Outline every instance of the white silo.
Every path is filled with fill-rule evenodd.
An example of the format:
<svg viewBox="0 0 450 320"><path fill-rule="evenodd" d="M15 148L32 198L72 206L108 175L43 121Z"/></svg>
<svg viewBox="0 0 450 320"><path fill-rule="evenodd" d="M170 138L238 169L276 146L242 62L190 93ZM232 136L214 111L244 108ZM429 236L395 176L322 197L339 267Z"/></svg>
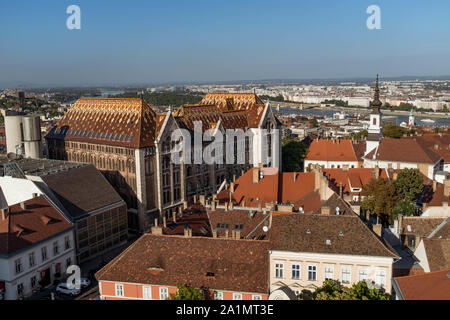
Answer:
<svg viewBox="0 0 450 320"><path fill-rule="evenodd" d="M21 126L23 117L20 115L6 115L4 121L5 119L5 133L6 137L7 153L21 154L23 152L22 135L22 131Z"/></svg>
<svg viewBox="0 0 450 320"><path fill-rule="evenodd" d="M23 117L22 123L23 131L23 139L24 145L25 157L30 158L42 158L42 149L41 134L40 117L36 115L29 115Z"/></svg>

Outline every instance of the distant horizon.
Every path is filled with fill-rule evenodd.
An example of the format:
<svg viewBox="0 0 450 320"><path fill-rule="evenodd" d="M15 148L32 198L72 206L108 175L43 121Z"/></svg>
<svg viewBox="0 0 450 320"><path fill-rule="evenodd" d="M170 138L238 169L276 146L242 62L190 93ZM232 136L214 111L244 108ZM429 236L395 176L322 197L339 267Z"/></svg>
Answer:
<svg viewBox="0 0 450 320"><path fill-rule="evenodd" d="M209 85L229 85L252 84L263 84L267 83L276 84L308 84L331 83L329 84L348 82L365 83L374 82L376 77L376 73L373 77L358 77L320 78L312 78L270 79L235 80L211 81L201 81L179 82L177 81L161 82L109 84L82 84L84 85L69 84L64 86L52 85L27 85L19 84L14 86L0 87L1 90L8 89L55 89L86 88L135 88L144 87L167 86ZM379 82L388 81L416 81L450 81L450 75L444 75L432 76L426 75L420 76L416 75L408 76L401 76L383 77L380 75Z"/></svg>
<svg viewBox="0 0 450 320"><path fill-rule="evenodd" d="M23 87L32 88L130 86L211 83L230 83L272 81L279 79L287 81L335 81L341 79L372 79L378 73L383 79L413 77L418 74L433 78L449 77L450 73L450 1L438 1L434 2L402 0L393 1L385 0L343 0L339 1L323 0L308 1L288 0L236 0L218 1L146 0L110 1L68 0L50 1L5 0L0 2L0 88ZM368 9L374 5L379 9L379 26L368 26L372 15ZM70 23L75 19L69 10L74 4L80 11L78 27Z"/></svg>

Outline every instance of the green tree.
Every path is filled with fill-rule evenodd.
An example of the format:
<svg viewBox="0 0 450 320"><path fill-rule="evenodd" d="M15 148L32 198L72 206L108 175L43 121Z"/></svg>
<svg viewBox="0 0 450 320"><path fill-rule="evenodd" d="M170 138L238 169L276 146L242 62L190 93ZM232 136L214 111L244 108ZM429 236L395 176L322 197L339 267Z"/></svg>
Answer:
<svg viewBox="0 0 450 320"><path fill-rule="evenodd" d="M368 132L367 130L363 130L359 132L354 135L354 138L358 140L362 139L363 138L367 138L368 136Z"/></svg>
<svg viewBox="0 0 450 320"><path fill-rule="evenodd" d="M170 300L204 300L202 293L200 290L186 285L178 285L177 288L178 289L176 293L174 293L170 294L169 299Z"/></svg>
<svg viewBox="0 0 450 320"><path fill-rule="evenodd" d="M303 161L307 154L308 150L307 146L302 142L298 139L297 139L287 137L282 140L282 167L284 172L290 172L301 171L303 168Z"/></svg>
<svg viewBox="0 0 450 320"><path fill-rule="evenodd" d="M404 128L391 123L390 123L383 125L383 136L386 137L395 138L399 138L403 136L403 135L407 133L407 129Z"/></svg>
<svg viewBox="0 0 450 320"><path fill-rule="evenodd" d="M395 187L391 180L381 178L376 179L372 179L368 184L364 186L361 195L364 197L361 203L361 209L367 210L372 214L374 214L381 218L382 222L386 223L391 221L392 211L396 204L398 198Z"/></svg>
<svg viewBox="0 0 450 320"><path fill-rule="evenodd" d="M390 296L381 290L374 287L365 281L361 281L352 285L351 287L345 287L335 280L328 279L324 281L322 287L317 288L313 293L309 290L302 290L302 292L299 296L299 299L306 300L389 300Z"/></svg>
<svg viewBox="0 0 450 320"><path fill-rule="evenodd" d="M406 201L415 201L422 192L424 187L423 184L423 177L419 170L411 168L401 170L398 174L397 178L394 182L395 189L400 198Z"/></svg>
<svg viewBox="0 0 450 320"><path fill-rule="evenodd" d="M415 206L413 202L409 200L399 200L395 206L392 211L392 217L395 218L400 214L404 215L405 216L411 216L415 215L416 211L416 210Z"/></svg>
<svg viewBox="0 0 450 320"><path fill-rule="evenodd" d="M317 119L313 119L311 122L312 126L315 128L319 126L318 123Z"/></svg>

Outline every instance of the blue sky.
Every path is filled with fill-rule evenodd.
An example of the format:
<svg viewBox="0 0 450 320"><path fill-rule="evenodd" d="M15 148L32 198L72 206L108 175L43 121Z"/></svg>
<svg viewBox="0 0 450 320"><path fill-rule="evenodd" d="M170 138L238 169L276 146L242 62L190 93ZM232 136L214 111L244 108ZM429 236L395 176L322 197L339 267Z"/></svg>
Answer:
<svg viewBox="0 0 450 320"><path fill-rule="evenodd" d="M242 80L371 77L378 73L382 76L427 75L450 75L450 0L409 1L353 0L328 1L282 0L275 1L261 0L222 1L212 0L177 1L173 0L80 0L0 0L0 87L23 85L34 86L104 85L150 83ZM367 7L376 3L381 9L381 30L370 30L366 27ZM66 8L73 4L81 7L81 30L68 30Z"/></svg>

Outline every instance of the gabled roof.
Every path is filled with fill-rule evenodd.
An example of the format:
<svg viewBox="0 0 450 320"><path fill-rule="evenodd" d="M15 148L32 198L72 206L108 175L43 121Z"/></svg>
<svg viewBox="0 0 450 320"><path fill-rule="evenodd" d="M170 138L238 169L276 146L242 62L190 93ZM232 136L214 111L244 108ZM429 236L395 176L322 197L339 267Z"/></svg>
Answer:
<svg viewBox="0 0 450 320"><path fill-rule="evenodd" d="M388 248L361 220L357 215L346 215L342 216L330 215L298 214L291 214L289 215L281 215L273 217L273 223L270 235L275 242L273 250L302 252L372 256L398 258L398 255Z"/></svg>
<svg viewBox="0 0 450 320"><path fill-rule="evenodd" d="M153 146L156 135L157 123L157 116L151 107L143 99L111 98L80 98L57 123L47 134L45 138L50 138L84 142L99 143L107 145L137 148Z"/></svg>
<svg viewBox="0 0 450 320"><path fill-rule="evenodd" d="M450 281L449 276L450 272L450 268L434 272L430 272L425 274L401 277L394 278L394 285L400 289L403 299L408 300L450 300Z"/></svg>
<svg viewBox="0 0 450 320"><path fill-rule="evenodd" d="M305 159L306 160L337 161L358 161L358 158L353 147L352 141L346 139L342 140L324 139L316 139L311 142L308 153Z"/></svg>
<svg viewBox="0 0 450 320"><path fill-rule="evenodd" d="M442 239L430 238L423 239L426 255L430 271L435 271L450 268L450 238L446 238Z"/></svg>
<svg viewBox="0 0 450 320"><path fill-rule="evenodd" d="M413 234L422 237L427 237L446 219L441 217L422 217L403 217L402 226L402 234Z"/></svg>
<svg viewBox="0 0 450 320"><path fill-rule="evenodd" d="M254 293L268 293L269 265L268 251L270 247L270 242L263 240L242 240L219 238L199 237L159 236L151 234L145 234L96 274L97 280L172 286L183 284L198 288L204 287L212 289ZM160 268L158 273L150 272L151 268ZM207 273L214 275L207 277Z"/></svg>
<svg viewBox="0 0 450 320"><path fill-rule="evenodd" d="M369 152L364 158L369 160L390 161L402 162L434 164L440 160L441 156L426 147L416 138L383 138L377 148Z"/></svg>
<svg viewBox="0 0 450 320"><path fill-rule="evenodd" d="M206 236L211 237L212 235L208 217L206 210L201 204L194 204L188 208L183 210L181 216L177 216L175 223L172 218L173 217L169 217L169 221L166 223L166 227L163 227L163 234L170 235L184 235L184 227L189 226L192 230L192 236Z"/></svg>
<svg viewBox="0 0 450 320"><path fill-rule="evenodd" d="M26 207L25 211L19 204L13 205L9 207L9 212L5 220L0 215L0 254L10 254L51 237L59 233L72 228L72 224L57 210L56 210L44 196L39 196L25 201Z"/></svg>

